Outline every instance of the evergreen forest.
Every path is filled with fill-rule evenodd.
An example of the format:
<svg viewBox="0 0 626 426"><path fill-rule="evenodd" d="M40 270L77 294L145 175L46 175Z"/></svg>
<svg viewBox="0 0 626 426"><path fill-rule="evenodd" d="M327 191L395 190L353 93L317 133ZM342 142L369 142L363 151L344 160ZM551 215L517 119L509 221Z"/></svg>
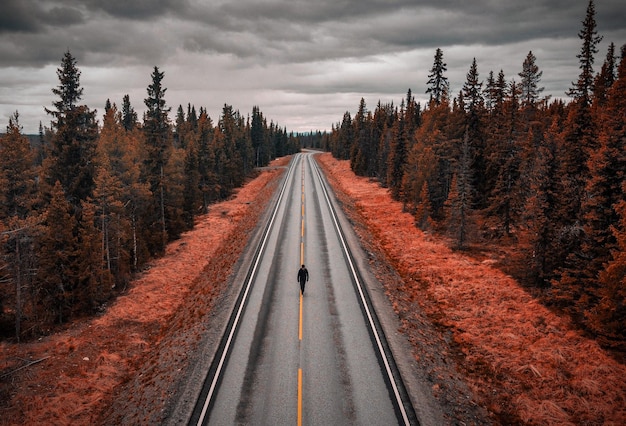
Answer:
<svg viewBox="0 0 626 426"><path fill-rule="evenodd" d="M56 325L80 316L93 314L105 309L107 302L125 290L133 274L142 270L150 260L163 254L167 243L193 227L196 216L207 212L211 204L228 197L260 168L277 157L294 153L300 149L298 137L266 119L257 106L247 118L226 103L217 122L213 121L204 108L179 106L172 123L164 85L164 73L154 66L144 103L146 109L141 121L126 94L120 107L107 100L100 125L96 111L81 103L83 91L76 59L67 50L57 71L59 85L51 90L57 99L46 112L51 118L51 128L40 126L39 135L33 143L21 130L18 111L13 114L0 141L0 338L22 339L47 333Z"/></svg>
<svg viewBox="0 0 626 426"><path fill-rule="evenodd" d="M349 160L355 174L377 180L414 216L416 226L426 231L444 233L458 249L468 250L480 244L506 249L508 271L549 307L570 315L577 324L607 346L625 349L626 329L626 44L617 52L612 42L597 73L593 67L602 37L597 33L594 3L590 1L580 32L579 75L567 93L569 101L542 96L542 72L532 51L528 52L517 76L507 78L503 72L489 72L485 81L480 78L476 59L471 63L460 93L451 94L442 50L437 48L427 84L428 103L423 106L415 100L410 89L399 105L378 103L372 112L362 98L354 117L347 111L321 143L338 159Z"/></svg>

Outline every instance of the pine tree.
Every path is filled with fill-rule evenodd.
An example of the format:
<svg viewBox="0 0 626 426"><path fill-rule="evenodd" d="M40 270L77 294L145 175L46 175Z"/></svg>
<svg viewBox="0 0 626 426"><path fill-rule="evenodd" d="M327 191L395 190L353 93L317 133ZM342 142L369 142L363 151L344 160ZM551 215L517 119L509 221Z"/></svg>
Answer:
<svg viewBox="0 0 626 426"><path fill-rule="evenodd" d="M465 128L467 138L472 159L472 175L473 175L476 200L473 202L479 207L485 207L489 190L488 186L489 182L484 175L483 171L486 169L486 160L484 156L484 136L483 121L485 109L484 100L482 93L482 82L479 81L479 75L477 67L476 59L474 58L467 75L467 79L463 86L462 92L464 105L466 113L465 120L466 127Z"/></svg>
<svg viewBox="0 0 626 426"><path fill-rule="evenodd" d="M102 215L97 219L96 206L90 202L86 201L82 203L81 218L78 229L78 235L76 253L77 282L73 297L72 311L76 314L85 313L92 313L112 296L113 278L110 271L104 262L103 249L108 248L101 246L106 235L96 227L96 221L102 220Z"/></svg>
<svg viewBox="0 0 626 426"><path fill-rule="evenodd" d="M415 99L410 88L409 88L406 96L405 103L406 107L403 119L405 123L405 128L407 140L409 141L409 145L412 145L413 141L413 134L420 125L421 117L421 106Z"/></svg>
<svg viewBox="0 0 626 426"><path fill-rule="evenodd" d="M612 228L619 248L614 251L612 259L600 274L599 278L600 288L598 292L599 303L587 312L587 317L591 329L601 336L604 343L624 350L626 338L626 202L621 201L616 207L621 221Z"/></svg>
<svg viewBox="0 0 626 426"><path fill-rule="evenodd" d="M209 204L217 200L220 194L220 188L216 171L216 148L214 142L214 134L215 130L213 127L212 121L204 110L200 115L198 122L197 143L196 141L198 160L197 158L199 179L198 185L200 190L202 199L201 206L201 212L206 215Z"/></svg>
<svg viewBox="0 0 626 426"><path fill-rule="evenodd" d="M174 148L164 171L165 179L164 192L165 204L164 209L167 233L167 240L173 240L179 238L182 233L193 226L193 221L184 215L185 197L185 183L186 179L185 168L185 150L178 148Z"/></svg>
<svg viewBox="0 0 626 426"><path fill-rule="evenodd" d="M520 234L520 242L523 247L527 247L524 262L528 264L528 277L530 282L539 287L548 287L554 276L556 268L561 260L558 251L557 224L555 223L558 194L557 179L558 168L556 158L558 132L558 123L555 118L550 129L544 134L537 134L531 130L528 135L527 150L532 152L532 158L527 151L528 162L524 179L528 186L528 193L523 214L523 222L527 231Z"/></svg>
<svg viewBox="0 0 626 426"><path fill-rule="evenodd" d="M583 273L589 260L586 256L584 247L586 188L591 176L589 165L589 154L599 149L596 124L593 119L591 104L593 85L593 69L594 55L597 51L596 45L603 39L596 35L595 11L593 1L591 0L587 9L587 15L579 36L584 43L579 56L581 73L577 82L569 93L574 99L570 106L562 137L562 143L558 154L561 167L559 171L560 179L560 199L558 223L560 227L558 252L563 252L563 258L560 270L560 276L554 283L554 295L560 305L574 315L574 320L583 321L579 307L588 306L593 296L585 288L588 277Z"/></svg>
<svg viewBox="0 0 626 426"><path fill-rule="evenodd" d="M353 140L354 140L352 120L350 113L346 111L343 116L341 124L337 126L337 137L334 143L332 152L334 157L341 160L346 160L350 158L350 148Z"/></svg>
<svg viewBox="0 0 626 426"><path fill-rule="evenodd" d="M399 119L394 124L391 130L391 139L389 147L389 155L387 161L387 181L392 197L396 200L406 201L403 196L402 191L402 186L403 178L407 156L407 143L405 129L405 120ZM404 116L404 110L400 113Z"/></svg>
<svg viewBox="0 0 626 426"><path fill-rule="evenodd" d="M537 102L541 93L544 89L544 87L538 87L543 73L536 64L536 57L530 50L522 65L522 71L518 74L521 79L520 87L521 91L521 103L524 107L529 106L534 106Z"/></svg>
<svg viewBox="0 0 626 426"><path fill-rule="evenodd" d="M187 112L187 121L192 131L197 131L198 125L198 115L196 112L195 106L188 103ZM200 111L200 115L202 115L203 111L201 107Z"/></svg>
<svg viewBox="0 0 626 426"><path fill-rule="evenodd" d="M122 111L122 125L126 131L131 131L137 127L138 123L138 119L137 114L132 106L131 107L129 96L127 93L123 98Z"/></svg>
<svg viewBox="0 0 626 426"><path fill-rule="evenodd" d="M460 149L461 154L452 183L447 204L448 212L448 227L452 235L455 239L457 247L461 249L467 248L473 228L473 217L472 199L473 195L471 159L471 153L468 134L463 139Z"/></svg>
<svg viewBox="0 0 626 426"><path fill-rule="evenodd" d="M408 156L403 177L402 191L406 198L410 210L415 211L422 205L429 200L423 199L424 191L428 186L428 182L432 181L436 172L437 160L433 149L422 141L418 141L410 150ZM423 219L416 216L419 221Z"/></svg>
<svg viewBox="0 0 626 426"><path fill-rule="evenodd" d="M184 111L180 103L177 112L174 126L175 128L175 132L174 136L175 146L185 148L187 141L187 134L191 132L188 131L188 126Z"/></svg>
<svg viewBox="0 0 626 426"><path fill-rule="evenodd" d="M368 113L365 101L362 97L361 99L357 113L352 121L354 138L351 142L350 153L350 165L355 174L362 176L366 175L368 168L368 159L370 155L371 148L370 133L370 124L368 121Z"/></svg>
<svg viewBox="0 0 626 426"><path fill-rule="evenodd" d="M150 250L154 254L163 252L168 238L165 210L165 168L172 152L172 135L168 115L170 108L166 107L165 94L167 89L162 86L164 74L155 66L151 76L152 82L147 89L148 97L144 99L147 110L145 114L143 130L145 138L146 153L144 163L144 176L153 195L154 209L153 217L148 220L149 231L153 236Z"/></svg>
<svg viewBox="0 0 626 426"><path fill-rule="evenodd" d="M417 227L423 230L428 230L433 227L432 212L432 206L430 200L430 194L428 182L424 181L422 185L422 188L420 192L420 202L416 209L415 216L415 220Z"/></svg>
<svg viewBox="0 0 626 426"><path fill-rule="evenodd" d="M57 182L52 190L50 202L46 210L42 233L38 241L39 264L37 275L41 290L40 303L40 312L44 323L55 321L62 324L71 314L77 283L77 239L75 235L77 231L77 222L73 213L73 208L66 199L65 193L61 184Z"/></svg>
<svg viewBox="0 0 626 426"><path fill-rule="evenodd" d="M445 99L438 105L431 104L422 115L422 123L416 134L416 139L432 150L434 159L428 160L432 163L428 166L434 169L428 179L428 190L431 207L431 212L430 216L434 219L440 219L443 206L448 197L453 171L452 166L459 158L458 152L460 144L457 139L452 139L448 134L448 123L451 115L449 102Z"/></svg>
<svg viewBox="0 0 626 426"><path fill-rule="evenodd" d="M576 83L572 83L572 86L567 94L586 107L590 105L591 97L593 92L594 74L593 67L595 54L598 53L597 45L602 41L603 37L597 35L595 16L595 8L594 1L590 0L587 8L585 20L582 22L583 26L578 35L583 43L581 51L577 56L581 72Z"/></svg>
<svg viewBox="0 0 626 426"><path fill-rule="evenodd" d="M82 96L83 90L80 86L80 72L76 66L76 60L68 50L62 60L61 67L56 71L61 85L51 91L61 99L53 103L56 110L45 110L55 119L52 123L54 132L43 167L43 181L51 188L56 181L60 182L72 205L79 209L80 201L87 199L92 194L94 182L94 159L98 128L94 111L89 110L87 106L78 104Z"/></svg>
<svg viewBox="0 0 626 426"><path fill-rule="evenodd" d="M593 260L586 265L586 274L594 279L599 270L598 288L594 288L593 298L599 301L586 314L592 329L609 339L625 341L626 335L626 200L626 185L625 181L626 173L626 45L623 45L617 78L608 91L606 105L601 116L602 126L600 134L601 148L590 157L590 167L592 178L587 185L590 196L585 204L586 234L587 238L583 250Z"/></svg>
<svg viewBox="0 0 626 426"><path fill-rule="evenodd" d="M439 105L448 97L449 87L449 83L447 78L444 74L447 70L447 64L443 60L443 53L441 49L437 48L435 53L433 65L431 69L427 83L428 87L425 93L430 94L429 104Z"/></svg>
<svg viewBox="0 0 626 426"><path fill-rule="evenodd" d="M33 237L36 233L36 227L37 219L33 211L35 200L35 178L36 174L33 164L33 153L28 139L22 135L22 129L19 123L19 115L17 110L9 119L6 133L0 136L0 229L2 229L0 240L0 255L4 264L0 266L0 283L9 283L9 286L0 285L0 311L3 312L3 300L12 301L15 315L15 335L18 343L22 332L21 327L25 294L23 288L32 286L32 273L34 257Z"/></svg>
<svg viewBox="0 0 626 426"><path fill-rule="evenodd" d="M508 94L507 85L503 71L501 70L495 79L492 72L490 72L485 90L485 98L487 109L485 112L486 117L484 126L485 130L484 145L477 154L477 158L484 160L484 169L475 173L480 173L483 184L482 188L487 201L485 207L489 209L488 200L493 194L498 176L505 160L505 152L511 143L511 134L515 129L511 129L509 117L505 108L505 100Z"/></svg>
<svg viewBox="0 0 626 426"><path fill-rule="evenodd" d="M379 101L372 117L371 129L371 133L370 137L372 150L368 159L368 163L367 176L376 177L382 182L383 178L386 174L382 168L385 163L385 161L381 159L386 155L381 152L381 142L389 124L393 121L393 109L391 104L383 104Z"/></svg>
<svg viewBox="0 0 626 426"><path fill-rule="evenodd" d="M493 71L490 71L485 90L485 94L486 106L489 111L492 112L496 111L501 113L503 104L506 96L507 84L505 78L504 73L501 69L496 80L493 75Z"/></svg>
<svg viewBox="0 0 626 426"><path fill-rule="evenodd" d="M185 160L184 171L185 177L183 195L183 217L186 225L189 229L193 228L194 222L194 218L196 214L196 208L199 203L201 197L200 188L199 158L196 142L193 138L187 144L185 151Z"/></svg>
<svg viewBox="0 0 626 426"><path fill-rule="evenodd" d="M252 112L252 118L250 132L250 136L252 147L255 153L255 167L260 167L268 165L271 158L271 152L269 144L269 139L266 134L266 124L263 116L258 106L254 106Z"/></svg>
<svg viewBox="0 0 626 426"><path fill-rule="evenodd" d="M0 137L0 220L10 217L24 219L30 212L34 204L35 188L35 171L33 165L33 155L28 138L22 134L22 129L19 123L19 115L17 111L10 118L5 134Z"/></svg>
<svg viewBox="0 0 626 426"><path fill-rule="evenodd" d="M595 78L594 80L593 93L593 100L595 109L601 109L606 105L608 94L608 92L616 79L615 72L616 66L615 47L614 43L610 43L605 61L602 66L601 70Z"/></svg>
<svg viewBox="0 0 626 426"><path fill-rule="evenodd" d="M499 219L501 228L506 236L510 236L522 203L521 199L517 195L520 161L517 137L519 124L518 120L519 104L518 100L519 90L514 80L510 85L509 98L502 104L502 126L501 131L495 133L500 139L498 145L490 151L489 165L488 169L493 169L495 173L488 211Z"/></svg>
<svg viewBox="0 0 626 426"><path fill-rule="evenodd" d="M96 176L96 187L94 191L94 202L103 204L100 211L106 221L101 228L108 236L108 250L111 254L105 260L115 278L116 284L121 286L127 282L131 269L136 270L148 257L146 245L148 240L144 237L140 224L143 218L148 218L153 209L148 203L152 196L147 183L142 181L141 174L143 159L143 133L136 126L129 130L125 128L123 115L119 117L114 108L104 116L104 122L98 142L98 170Z"/></svg>
<svg viewBox="0 0 626 426"><path fill-rule="evenodd" d="M466 77L467 78L462 90L465 109L470 114L477 115L484 106L484 99L482 95L482 82L479 81L479 76L476 59L474 58ZM477 117L470 117L470 120L475 120ZM470 121L470 130L473 122Z"/></svg>
<svg viewBox="0 0 626 426"><path fill-rule="evenodd" d="M248 171L245 160L250 158L247 148L242 141L245 137L243 134L242 123L239 112L234 110L232 106L225 104L218 125L221 136L221 146L224 154L222 172L217 174L222 180L221 188L224 193L220 194L224 197L230 194L233 189L241 185Z"/></svg>

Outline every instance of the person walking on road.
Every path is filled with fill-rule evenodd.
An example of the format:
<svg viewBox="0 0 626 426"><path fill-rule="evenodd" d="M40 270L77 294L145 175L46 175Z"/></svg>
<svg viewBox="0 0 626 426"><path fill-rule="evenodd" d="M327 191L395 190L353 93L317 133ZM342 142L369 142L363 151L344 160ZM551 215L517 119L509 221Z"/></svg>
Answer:
<svg viewBox="0 0 626 426"><path fill-rule="evenodd" d="M309 274L307 269L306 269L304 263L299 270L297 276L298 281L300 285L301 290L301 294L304 295L305 285L305 284L309 279Z"/></svg>

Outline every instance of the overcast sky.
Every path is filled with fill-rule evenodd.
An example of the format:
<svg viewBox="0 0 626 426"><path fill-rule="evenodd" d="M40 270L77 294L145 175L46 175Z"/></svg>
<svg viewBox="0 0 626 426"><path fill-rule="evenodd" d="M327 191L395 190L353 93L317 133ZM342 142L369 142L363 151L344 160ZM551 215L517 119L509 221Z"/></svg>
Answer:
<svg viewBox="0 0 626 426"><path fill-rule="evenodd" d="M453 96L459 92L474 57L482 80L503 70L507 80L517 79L527 53L532 50L543 76L544 93L561 98L579 74L577 55L582 45L578 36L589 0L232 0L0 0L0 130L5 131L10 114L17 110L25 133L38 133L39 122L49 127L51 118L43 111L57 99L51 90L59 84L56 72L67 49L77 59L84 94L82 102L98 112L100 122L107 97L119 106L125 93L141 116L153 66L165 73L166 102L172 108L171 119L180 104L206 108L216 123L225 102L247 116L256 104L266 118L292 131L330 130L331 125L340 121L345 110L354 114L362 96L372 111L379 100L399 104L409 88L424 105L426 85L437 47L442 49ZM597 31L604 39L596 56L595 71L600 69L610 42L615 42L617 53L626 40L626 6L623 0L595 0Z"/></svg>

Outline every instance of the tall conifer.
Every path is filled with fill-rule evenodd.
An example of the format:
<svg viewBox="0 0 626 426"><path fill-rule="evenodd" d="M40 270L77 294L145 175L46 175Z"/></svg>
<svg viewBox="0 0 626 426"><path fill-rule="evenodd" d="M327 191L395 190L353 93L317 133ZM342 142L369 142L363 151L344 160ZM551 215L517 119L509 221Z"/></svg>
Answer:
<svg viewBox="0 0 626 426"><path fill-rule="evenodd" d="M172 152L172 134L168 115L170 108L166 106L165 96L166 88L161 84L165 74L155 66L151 76L152 82L147 89L148 97L143 100L147 108L145 115L143 130L145 138L146 153L144 163L144 177L153 195L153 215L152 219L147 218L150 230L148 235L153 235L151 253L159 253L164 250L168 237L165 209L165 187L166 181L165 168Z"/></svg>
<svg viewBox="0 0 626 426"><path fill-rule="evenodd" d="M94 184L95 150L98 130L95 116L96 110L90 110L87 106L78 104L82 97L83 90L80 86L80 72L76 65L76 60L68 50L64 56L60 67L57 71L60 85L51 91L60 98L52 104L57 108L53 110L45 109L53 118L53 134L47 155L43 167L43 181L51 188L56 181L60 182L70 202L76 209L80 209L80 202L91 196Z"/></svg>

